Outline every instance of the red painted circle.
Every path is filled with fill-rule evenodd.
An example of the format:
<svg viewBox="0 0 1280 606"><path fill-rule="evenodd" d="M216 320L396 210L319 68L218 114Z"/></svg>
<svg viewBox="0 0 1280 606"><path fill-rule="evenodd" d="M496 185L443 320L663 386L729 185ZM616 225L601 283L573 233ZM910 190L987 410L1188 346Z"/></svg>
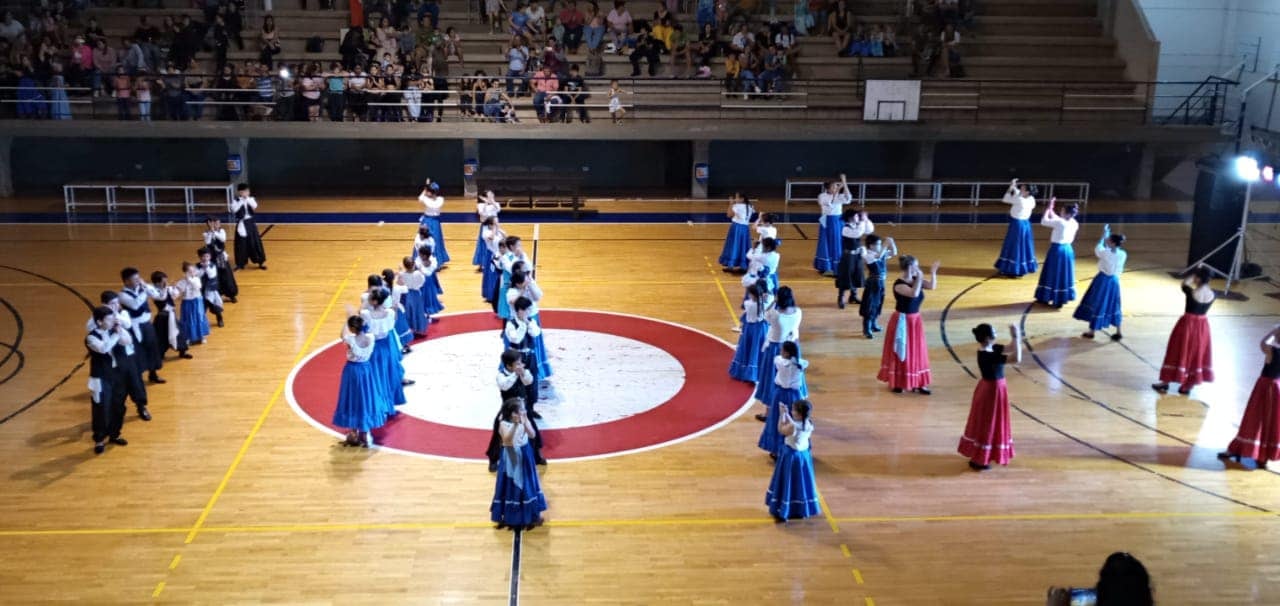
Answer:
<svg viewBox="0 0 1280 606"><path fill-rule="evenodd" d="M724 423L743 410L753 387L727 376L728 354L733 351L724 341L690 328L640 317L601 312L558 310L542 310L539 315L543 327L600 332L636 340L663 350L680 362L685 374L684 384L674 397L654 408L623 419L592 425L543 431L543 453L549 460L604 456L659 446L695 435ZM384 447L433 456L483 460L491 431L436 423L401 413L374 433L375 440ZM293 373L287 390L292 405L314 423L336 432L340 429L331 424L341 372L346 360L344 346L337 341L311 355ZM500 326L491 312L474 312L440 317L442 321L431 326L430 339L472 332L494 332L496 340Z"/></svg>

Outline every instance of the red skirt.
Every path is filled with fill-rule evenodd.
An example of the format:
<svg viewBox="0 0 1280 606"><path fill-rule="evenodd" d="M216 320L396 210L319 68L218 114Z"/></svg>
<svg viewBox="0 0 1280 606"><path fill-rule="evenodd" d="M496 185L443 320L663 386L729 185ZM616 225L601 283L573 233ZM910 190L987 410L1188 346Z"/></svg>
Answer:
<svg viewBox="0 0 1280 606"><path fill-rule="evenodd" d="M930 386L931 376L928 354L928 347L920 314L904 314L896 311L891 317L886 328L881 368L878 374L878 380L889 384L890 388L907 390ZM900 322L906 322L905 360L900 360L895 349L895 340Z"/></svg>
<svg viewBox="0 0 1280 606"><path fill-rule="evenodd" d="M1213 381L1211 335L1208 321L1205 315L1184 314L1177 322L1168 342L1166 353L1159 377L1161 382L1180 384L1183 389L1199 384Z"/></svg>
<svg viewBox="0 0 1280 606"><path fill-rule="evenodd" d="M975 389L966 428L957 448L959 453L978 465L988 465L992 463L1007 465L1014 455L1014 448L1012 439L1009 403L1005 378L994 380L981 380Z"/></svg>
<svg viewBox="0 0 1280 606"><path fill-rule="evenodd" d="M1227 449L1230 454L1255 460L1261 462L1280 460L1280 379L1273 379L1260 376L1255 385L1243 416L1238 434Z"/></svg>

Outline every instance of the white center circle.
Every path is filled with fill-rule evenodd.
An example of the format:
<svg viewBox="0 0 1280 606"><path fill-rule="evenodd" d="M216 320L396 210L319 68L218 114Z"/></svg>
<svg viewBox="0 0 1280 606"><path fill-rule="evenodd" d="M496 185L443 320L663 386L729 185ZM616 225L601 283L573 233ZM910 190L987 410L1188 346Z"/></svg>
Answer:
<svg viewBox="0 0 1280 606"><path fill-rule="evenodd" d="M685 370L678 360L662 349L636 340L599 332L548 328L543 334L554 375L542 383L537 411L544 417L538 424L545 428L565 428L599 424L626 418L653 409L674 397L685 383ZM400 412L431 422L453 426L489 430L501 403L496 381L502 344L498 330L452 335L415 344L403 362L408 377L417 383L404 389L408 403L397 408Z"/></svg>

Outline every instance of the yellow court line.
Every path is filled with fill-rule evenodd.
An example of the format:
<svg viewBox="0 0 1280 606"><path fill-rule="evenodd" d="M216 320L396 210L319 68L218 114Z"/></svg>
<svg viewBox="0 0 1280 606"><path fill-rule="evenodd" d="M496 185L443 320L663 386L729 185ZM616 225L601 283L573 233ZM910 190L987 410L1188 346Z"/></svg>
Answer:
<svg viewBox="0 0 1280 606"><path fill-rule="evenodd" d="M283 394L287 380L282 380L270 400L257 419L216 489L187 535L184 543L189 544L198 535L209 515L219 499L257 434L263 426L269 414ZM353 263L326 306L292 363L290 367L296 366L309 351L324 322L345 289L355 269L363 258L359 257Z"/></svg>
<svg viewBox="0 0 1280 606"><path fill-rule="evenodd" d="M831 512L820 490L816 490L820 506L827 521L834 533L839 533L838 521Z"/></svg>
<svg viewBox="0 0 1280 606"><path fill-rule="evenodd" d="M712 276L725 304L734 326L739 327L739 317L735 310L719 277L712 272ZM707 263L709 268L711 267L709 259L704 256L704 259Z"/></svg>
<svg viewBox="0 0 1280 606"><path fill-rule="evenodd" d="M1254 511L1231 512L1143 512L1087 513L1011 514L937 516L872 516L831 518L839 523L966 522L973 521L1047 521L1199 518L1203 519L1244 518L1275 518L1280 514ZM482 529L491 527L492 523L477 521L431 522L267 525L257 526L210 526L199 529L203 533L347 532L351 531L384 530ZM774 521L766 515L749 518L667 518L633 519L556 520L548 522L547 527L708 526L773 525ZM0 537L36 536L55 536L177 534L190 532L190 528L103 528L99 529L84 529L0 530Z"/></svg>
<svg viewBox="0 0 1280 606"><path fill-rule="evenodd" d="M857 585L863 585L864 583L863 577L858 569L854 568L852 572L854 579Z"/></svg>
<svg viewBox="0 0 1280 606"><path fill-rule="evenodd" d="M179 564L181 560L182 556L181 554L175 554L175 555L169 566L169 570L174 570Z"/></svg>
<svg viewBox="0 0 1280 606"><path fill-rule="evenodd" d="M868 596L864 598L865 606L875 606L875 603L873 599L869 596Z"/></svg>
<svg viewBox="0 0 1280 606"><path fill-rule="evenodd" d="M158 598L162 592L166 584L165 581L160 581L156 586L153 592L152 597L154 598Z"/></svg>
<svg viewBox="0 0 1280 606"><path fill-rule="evenodd" d="M852 556L851 552L847 544L841 544L841 551L845 558L851 558Z"/></svg>

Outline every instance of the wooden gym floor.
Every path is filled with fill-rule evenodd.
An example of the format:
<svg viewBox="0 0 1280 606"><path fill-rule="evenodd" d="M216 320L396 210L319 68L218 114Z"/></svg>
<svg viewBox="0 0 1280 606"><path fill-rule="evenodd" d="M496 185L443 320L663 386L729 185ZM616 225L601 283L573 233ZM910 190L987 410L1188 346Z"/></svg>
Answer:
<svg viewBox="0 0 1280 606"><path fill-rule="evenodd" d="M1214 459L1230 439L1261 362L1255 342L1280 316L1275 283L1246 282L1247 302L1219 300L1212 312L1217 380L1185 398L1150 391L1169 331L1183 304L1172 271L1185 261L1187 225L1114 225L1130 237L1129 271L1124 275L1125 341L1084 342L1070 312L1028 307L1034 279L993 279L991 266L1004 232L1003 224L881 225L878 233L895 236L903 252L943 263L938 290L928 293L925 312L935 380L933 397L891 395L874 377L882 344L859 337L856 310L836 310L833 287L810 270L815 224L784 230L782 282L795 288L806 316L802 330L818 427L813 446L826 515L776 527L762 504L772 465L755 444L761 426L748 413L706 436L657 450L601 460L550 463L542 479L551 505L545 527L523 534L517 596L526 604L1037 604L1050 584L1091 584L1107 553L1131 551L1149 566L1160 604L1273 603L1280 592L1280 476ZM88 301L117 286L119 267L163 268L172 276L198 245L200 227L183 225L3 225L0 237L0 458L7 462L0 476L0 595L7 604L87 600L108 603L511 603L513 535L486 522L493 481L482 465L345 449L301 420L281 397L286 377L299 359L336 336L368 273L390 266L406 252L412 225L276 225L265 235L270 270L238 273L242 296L194 359L166 364L167 385L151 387L152 423L129 417L124 434L131 442L96 458L91 451L82 336ZM724 224L541 224L538 263L545 306L626 312L687 324L732 342L738 279L714 268ZM971 326L1024 322L1032 351L1009 379L1017 455L1010 466L976 475L955 452L973 388ZM445 224L454 264L442 274L449 312L484 309L469 262L475 224ZM1277 276L1280 243L1275 224L1251 231L1250 254ZM1090 250L1102 226L1087 223L1078 242L1080 279L1094 274ZM529 238L533 225L512 223L508 231Z"/></svg>

